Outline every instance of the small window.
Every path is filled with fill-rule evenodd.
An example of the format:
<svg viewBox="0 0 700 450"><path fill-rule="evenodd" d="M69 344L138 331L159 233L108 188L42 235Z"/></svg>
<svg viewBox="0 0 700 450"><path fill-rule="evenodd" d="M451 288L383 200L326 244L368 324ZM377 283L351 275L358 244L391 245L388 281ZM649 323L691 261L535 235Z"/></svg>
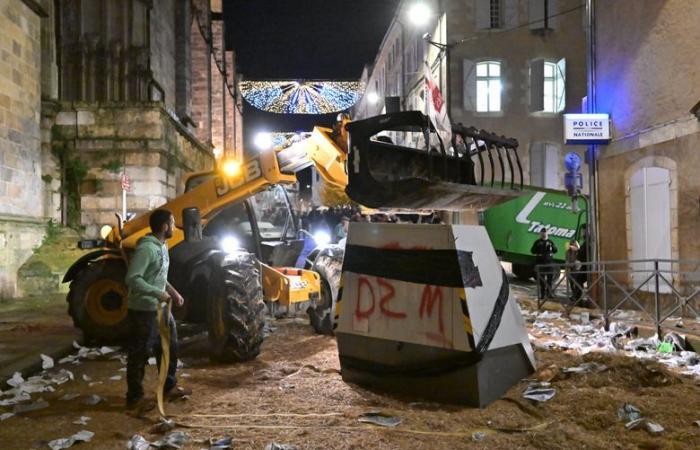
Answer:
<svg viewBox="0 0 700 450"><path fill-rule="evenodd" d="M491 61L481 62L476 64L476 112L496 112L501 111L501 66L500 62Z"/></svg>
<svg viewBox="0 0 700 450"><path fill-rule="evenodd" d="M562 59L557 62L541 60L533 60L530 65L530 112L558 113L564 111L566 104L565 90L566 80L566 66L565 59Z"/></svg>
<svg viewBox="0 0 700 450"><path fill-rule="evenodd" d="M503 27L503 0L475 0L475 7L476 11L475 15L476 19L476 28L481 30L498 29Z"/></svg>

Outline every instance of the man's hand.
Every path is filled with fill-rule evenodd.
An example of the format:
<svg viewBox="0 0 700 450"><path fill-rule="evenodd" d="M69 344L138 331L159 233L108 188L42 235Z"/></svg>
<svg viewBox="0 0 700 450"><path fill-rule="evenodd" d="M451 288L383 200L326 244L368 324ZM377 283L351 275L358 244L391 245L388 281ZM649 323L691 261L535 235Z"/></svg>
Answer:
<svg viewBox="0 0 700 450"><path fill-rule="evenodd" d="M177 306L182 306L184 303L184 299L177 291L173 289L172 296L173 299Z"/></svg>
<svg viewBox="0 0 700 450"><path fill-rule="evenodd" d="M167 302L171 297L169 293L166 291L162 291L158 296L159 301L163 302Z"/></svg>

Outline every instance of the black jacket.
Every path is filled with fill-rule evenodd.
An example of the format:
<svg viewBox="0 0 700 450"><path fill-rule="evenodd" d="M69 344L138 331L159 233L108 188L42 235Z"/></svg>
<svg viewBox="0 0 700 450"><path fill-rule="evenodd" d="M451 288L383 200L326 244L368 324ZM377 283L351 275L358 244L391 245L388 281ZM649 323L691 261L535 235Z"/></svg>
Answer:
<svg viewBox="0 0 700 450"><path fill-rule="evenodd" d="M540 238L533 243L531 250L532 254L536 255L536 264L551 264L553 261L553 255L557 253L558 250L554 242L549 239L544 240Z"/></svg>

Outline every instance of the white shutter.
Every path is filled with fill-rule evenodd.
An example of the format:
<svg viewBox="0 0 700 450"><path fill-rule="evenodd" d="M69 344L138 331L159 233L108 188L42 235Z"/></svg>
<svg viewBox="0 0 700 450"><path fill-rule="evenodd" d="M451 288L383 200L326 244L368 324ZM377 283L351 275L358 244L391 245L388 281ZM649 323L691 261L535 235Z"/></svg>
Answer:
<svg viewBox="0 0 700 450"><path fill-rule="evenodd" d="M530 62L530 103L529 108L530 112L544 111L544 65L545 61L542 59L537 59Z"/></svg>
<svg viewBox="0 0 700 450"><path fill-rule="evenodd" d="M557 62L556 87L557 90L556 95L556 101L555 110L558 112L564 111L566 107L566 62L565 58L563 58Z"/></svg>
<svg viewBox="0 0 700 450"><path fill-rule="evenodd" d="M476 111L476 79L475 62L468 59L463 59L463 81L462 85L463 97L463 106L466 111Z"/></svg>
<svg viewBox="0 0 700 450"><path fill-rule="evenodd" d="M533 143L530 148L529 159L530 157L530 185L544 187L545 157L544 144L540 143Z"/></svg>
<svg viewBox="0 0 700 450"><path fill-rule="evenodd" d="M504 0L503 7L503 11L504 15L503 20L503 25L505 29L511 29L517 27L519 24L519 20L518 0Z"/></svg>
<svg viewBox="0 0 700 450"><path fill-rule="evenodd" d="M529 28L532 30L539 30L544 28L544 20L545 0L528 0L528 18Z"/></svg>
<svg viewBox="0 0 700 450"><path fill-rule="evenodd" d="M477 30L490 29L490 0L474 0L475 17L476 21L475 25Z"/></svg>
<svg viewBox="0 0 700 450"><path fill-rule="evenodd" d="M553 144L544 144L544 172L543 187L548 188L556 189L560 187L559 166L560 166L559 147Z"/></svg>

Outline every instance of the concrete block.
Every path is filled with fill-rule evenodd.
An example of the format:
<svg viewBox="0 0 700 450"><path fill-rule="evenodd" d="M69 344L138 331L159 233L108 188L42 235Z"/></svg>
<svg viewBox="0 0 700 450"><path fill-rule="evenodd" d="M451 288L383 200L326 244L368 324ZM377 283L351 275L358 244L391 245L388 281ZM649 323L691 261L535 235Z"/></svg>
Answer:
<svg viewBox="0 0 700 450"><path fill-rule="evenodd" d="M80 125L91 125L95 124L95 117L93 113L89 111L78 111L77 118L77 124Z"/></svg>
<svg viewBox="0 0 700 450"><path fill-rule="evenodd" d="M76 125L77 121L75 112L69 111L61 111L56 116L56 122L55 120L56 125L63 125L61 126L70 125Z"/></svg>

